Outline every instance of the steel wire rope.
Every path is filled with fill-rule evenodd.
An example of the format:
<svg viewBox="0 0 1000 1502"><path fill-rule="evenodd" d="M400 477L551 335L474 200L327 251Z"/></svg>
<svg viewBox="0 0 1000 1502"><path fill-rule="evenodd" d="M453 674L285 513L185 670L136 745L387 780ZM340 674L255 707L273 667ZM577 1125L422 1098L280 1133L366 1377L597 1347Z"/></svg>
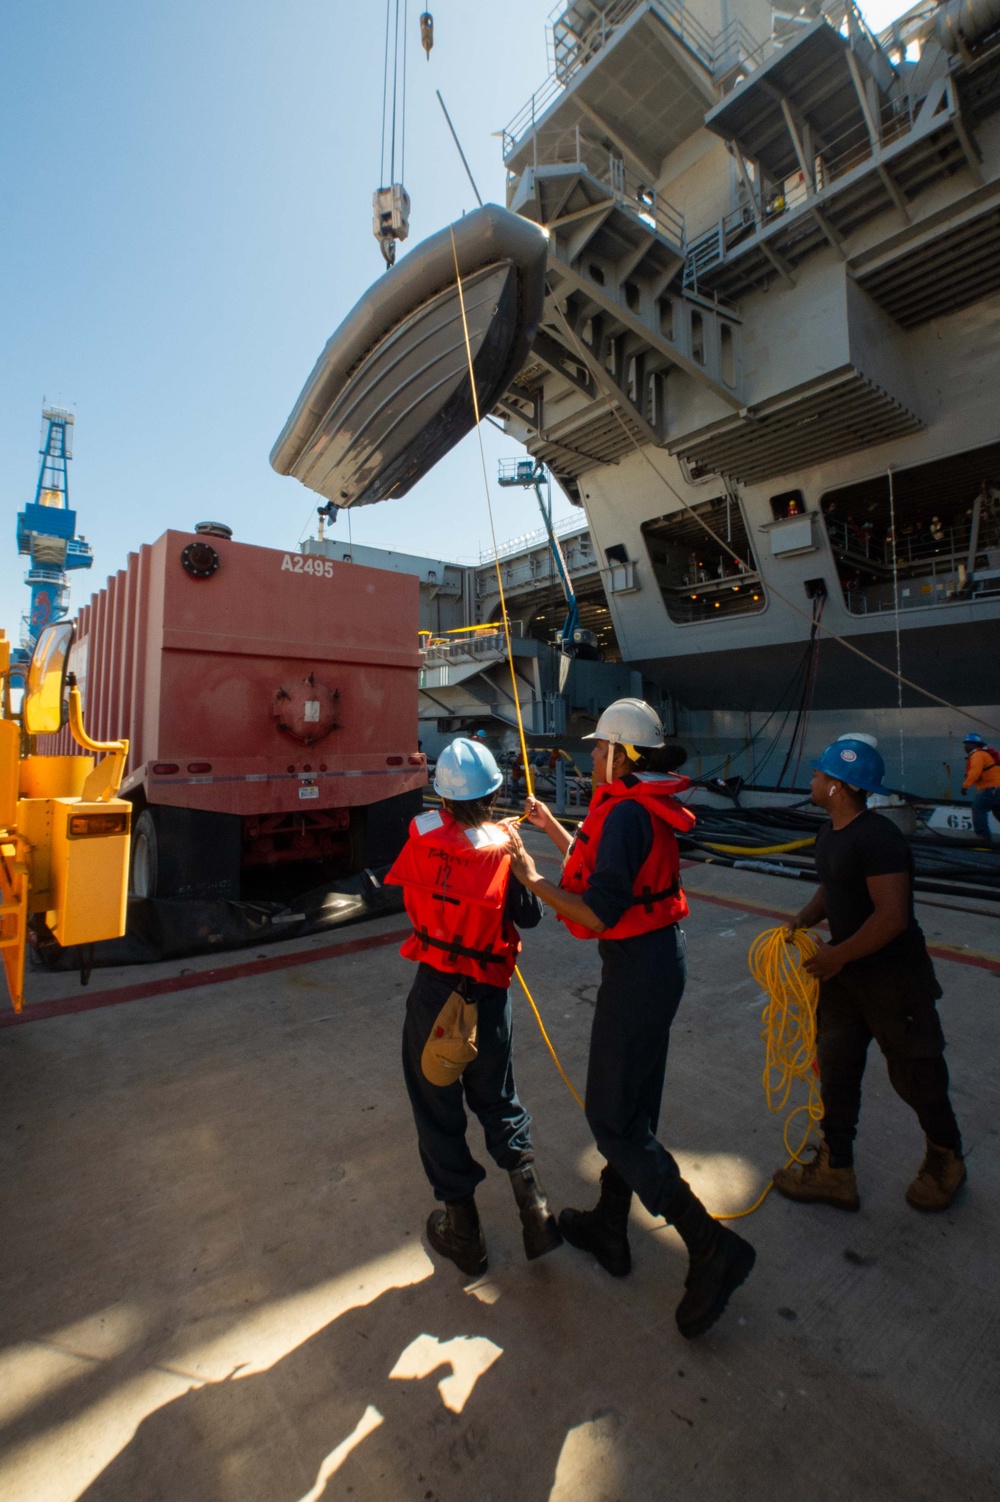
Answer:
<svg viewBox="0 0 1000 1502"><path fill-rule="evenodd" d="M794 696L800 676L807 664L811 653L811 644L808 644L804 655L781 694L776 706L745 744L744 753L754 747L770 723L781 711L781 706L786 694ZM754 784L773 754L779 742L792 710L791 702L776 733L759 763L755 755L751 764L751 776ZM710 782L724 770L731 759L731 754L727 754L717 766L691 780L698 785Z"/></svg>
<svg viewBox="0 0 1000 1502"><path fill-rule="evenodd" d="M383 67L383 89L380 154L379 185L385 187L385 139L388 110L389 35L390 31L391 0L386 0L386 20Z"/></svg>
<svg viewBox="0 0 1000 1502"><path fill-rule="evenodd" d="M408 0L404 0L403 9L402 85L401 120L401 157L400 180L405 185L406 116L407 72L408 4Z"/></svg>
<svg viewBox="0 0 1000 1502"><path fill-rule="evenodd" d="M893 470L891 465L887 468L890 511L890 526L892 538L892 574L893 582L895 643L897 674L899 733L900 775L901 785L905 782L905 764L903 707L903 681L901 673L901 636L899 590L898 551L894 502L894 489Z"/></svg>
<svg viewBox="0 0 1000 1502"><path fill-rule="evenodd" d="M618 397L604 391L604 400L628 439L653 473L697 523L734 561L741 562L739 555L697 512L657 467L647 451L648 446L640 443L623 418L617 404ZM829 627L821 625L819 630L867 663L928 699L995 733L1000 733L1000 727L979 718L882 663ZM555 302L554 312L562 327L579 353L586 369L592 369L592 360L560 307ZM809 623L813 616L770 582L767 587L776 598Z"/></svg>
<svg viewBox="0 0 1000 1502"><path fill-rule="evenodd" d="M776 789L780 789L785 775L795 751L802 727L805 708L809 698L811 679L817 642L817 602L813 603L812 619L806 657L806 664L800 697L792 732L783 763L775 784ZM794 773L790 786L794 787Z"/></svg>
<svg viewBox="0 0 1000 1502"><path fill-rule="evenodd" d="M396 122L396 116L398 92L399 40L399 0L395 0L394 46L393 61L393 79L392 86L393 90L391 120L390 173L389 187L395 182Z"/></svg>

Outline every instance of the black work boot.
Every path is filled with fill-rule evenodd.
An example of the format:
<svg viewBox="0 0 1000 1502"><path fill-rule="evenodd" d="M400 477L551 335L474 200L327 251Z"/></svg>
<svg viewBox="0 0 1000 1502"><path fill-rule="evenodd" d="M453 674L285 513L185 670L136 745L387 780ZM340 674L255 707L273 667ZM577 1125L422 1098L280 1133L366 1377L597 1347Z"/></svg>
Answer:
<svg viewBox="0 0 1000 1502"><path fill-rule="evenodd" d="M591 1252L601 1266L614 1277L626 1277L631 1270L631 1257L627 1231L628 1220L633 1191L612 1166L607 1164L601 1174L601 1194L597 1205L591 1212L565 1208L559 1216L558 1225L566 1241L577 1248Z"/></svg>
<svg viewBox="0 0 1000 1502"><path fill-rule="evenodd" d="M562 1238L555 1219L550 1209L533 1163L508 1171L522 1222L522 1237L526 1255L529 1260L538 1258L562 1245Z"/></svg>
<svg viewBox="0 0 1000 1502"><path fill-rule="evenodd" d="M443 1256L453 1261L463 1273L471 1277L479 1276L486 1272L488 1266L486 1245L473 1194L462 1199L444 1204L444 1208L433 1211L428 1218L426 1230L430 1245Z"/></svg>
<svg viewBox="0 0 1000 1502"><path fill-rule="evenodd" d="M689 1253L689 1268L685 1283L686 1292L677 1308L675 1317L678 1328L685 1338L692 1339L706 1332L721 1316L732 1293L746 1280L756 1261L755 1248L734 1232L714 1220L684 1180L666 1216L681 1236Z"/></svg>

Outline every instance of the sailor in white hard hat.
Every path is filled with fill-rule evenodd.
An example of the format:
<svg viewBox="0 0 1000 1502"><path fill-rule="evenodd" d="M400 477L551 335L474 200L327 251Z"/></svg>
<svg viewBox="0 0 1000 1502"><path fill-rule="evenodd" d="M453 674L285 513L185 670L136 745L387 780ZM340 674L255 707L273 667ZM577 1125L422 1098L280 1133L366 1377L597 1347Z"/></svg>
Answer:
<svg viewBox="0 0 1000 1502"><path fill-rule="evenodd" d="M487 1268L487 1251L474 1196L486 1173L471 1154L466 1138L466 1106L480 1119L490 1155L510 1176L520 1216L526 1256L536 1258L559 1246L561 1238L535 1171L530 1117L518 1097L513 1070L509 985L520 947L517 929L535 927L542 917L538 901L511 877L507 829L493 821L493 804L503 779L492 753L478 740L458 738L445 747L437 761L433 786L444 804L413 819L406 845L385 880L401 887L413 931L401 952L419 965L408 999L403 1038L404 1076L415 1119L421 1160L437 1199L444 1204L427 1219L427 1237L433 1247L471 1277L481 1275Z"/></svg>
<svg viewBox="0 0 1000 1502"><path fill-rule="evenodd" d="M756 1257L751 1245L714 1221L682 1177L676 1161L656 1138L671 1026L685 985L685 945L679 922L689 912L680 882L677 834L694 826L694 815L676 799L691 783L671 773L685 759L681 747L665 745L660 716L642 699L617 700L602 715L592 736L595 790L587 816L573 841L544 805L530 798L525 808L528 821L547 834L566 859L558 887L541 877L516 833L512 835L513 872L525 886L555 911L576 938L598 939L602 968L591 1037L585 1108L597 1145L606 1158L599 1203L593 1211L564 1210L558 1221L566 1241L590 1252L611 1275L625 1276L632 1268L627 1226L633 1191L652 1214L664 1216L681 1234L691 1258L685 1294L676 1312L678 1328L688 1338L704 1333L719 1317L733 1291L747 1278Z"/></svg>

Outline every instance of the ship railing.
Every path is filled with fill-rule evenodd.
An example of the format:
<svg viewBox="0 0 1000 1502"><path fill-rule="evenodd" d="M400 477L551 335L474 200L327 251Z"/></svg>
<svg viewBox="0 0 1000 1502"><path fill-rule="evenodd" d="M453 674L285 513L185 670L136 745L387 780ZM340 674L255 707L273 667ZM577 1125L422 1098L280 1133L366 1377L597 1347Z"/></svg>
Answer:
<svg viewBox="0 0 1000 1502"><path fill-rule="evenodd" d="M489 548L480 551L480 564L486 564L505 559L545 544L548 538L547 529L543 526L507 541L495 549ZM557 537L567 536L575 532L587 532L588 526L585 517L564 517L553 522L553 531Z"/></svg>
<svg viewBox="0 0 1000 1502"><path fill-rule="evenodd" d="M550 14L547 32L549 62L555 76L564 85L598 53L645 0L611 0L598 6L577 0L575 4L559 4ZM716 37L678 0L652 0L652 9L659 12L670 27L709 70L714 68Z"/></svg>
<svg viewBox="0 0 1000 1502"><path fill-rule="evenodd" d="M668 583L659 580L670 620L678 624L727 618L735 614L757 613L765 608L765 591L759 575L755 571L743 569L710 578L705 570L698 570L696 575L686 574L680 582Z"/></svg>
<svg viewBox="0 0 1000 1502"><path fill-rule="evenodd" d="M900 613L915 609L929 609L947 605L981 603L1000 599L1000 569L988 571L984 578L979 572L971 576L964 576L957 567L950 570L936 570L923 579L913 580L900 587L898 604ZM850 613L856 615L895 613L896 599L891 584L884 584L874 587L844 588L844 596Z"/></svg>
<svg viewBox="0 0 1000 1502"><path fill-rule="evenodd" d="M433 638L421 649L425 668L461 661L493 661L506 655L506 641L503 631L478 632L470 631L469 635L452 635L442 638ZM522 635L521 623L511 622L511 636L518 638Z"/></svg>
<svg viewBox="0 0 1000 1502"><path fill-rule="evenodd" d="M607 151L604 145L590 140L577 126L575 132L575 159L551 164L569 166L587 174L608 189L609 195L683 253L687 247L685 215L651 185L625 164L621 157ZM507 202L509 206L513 200L519 177L518 173L507 173Z"/></svg>
<svg viewBox="0 0 1000 1502"><path fill-rule="evenodd" d="M780 221L807 209L828 195L828 190L858 167L874 161L876 152L863 122L857 121L837 137L825 141L823 152L815 157L813 167L815 182L808 182L801 171L778 184L754 183L756 202L744 200L705 231L691 238L687 248L684 278L685 290L698 291L698 280L744 242ZM913 101L907 95L882 102L877 119L880 150L902 138L912 127L921 100ZM752 182L756 176L753 163L747 164Z"/></svg>
<svg viewBox="0 0 1000 1502"><path fill-rule="evenodd" d="M550 16L548 31L549 76L505 127L502 134L505 161L524 136L533 130L557 95L596 57L634 12L646 4L712 76L730 72L738 64L748 72L769 54L770 43L759 44L741 21L731 22L715 35L679 0L609 0L604 5L577 0L573 4L559 4Z"/></svg>
<svg viewBox="0 0 1000 1502"><path fill-rule="evenodd" d="M647 184L618 157L610 155L607 174L599 174L599 180L606 182L615 198L633 210L641 220L682 251L686 251L686 228L684 214L660 194L656 188Z"/></svg>
<svg viewBox="0 0 1000 1502"><path fill-rule="evenodd" d="M972 526L971 519L946 526L940 522L935 529L933 521L919 531L906 529L912 525L904 522L900 529L895 556L896 568L908 574L916 573L943 560L951 567L968 562ZM824 517L829 539L845 563L861 564L891 573L894 562L892 537L886 530L878 531L871 524L852 522L828 515ZM976 567L981 557L984 567L990 567L989 557L1000 549L1000 516L991 515L981 518L976 541Z"/></svg>

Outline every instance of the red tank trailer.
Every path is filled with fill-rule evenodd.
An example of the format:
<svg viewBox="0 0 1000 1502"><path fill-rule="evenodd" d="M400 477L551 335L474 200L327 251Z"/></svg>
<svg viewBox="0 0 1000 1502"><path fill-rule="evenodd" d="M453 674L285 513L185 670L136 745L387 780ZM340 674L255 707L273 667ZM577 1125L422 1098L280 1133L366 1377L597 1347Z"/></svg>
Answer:
<svg viewBox="0 0 1000 1502"><path fill-rule="evenodd" d="M169 531L129 561L80 612L69 665L82 691L88 731L97 739L128 737L131 750L121 793L133 801L132 891L145 896L238 897L241 871L274 863L310 860L337 863L345 873L394 859L427 780L426 760L417 747L418 580L353 564L235 542L221 524L202 524L195 534ZM52 754L73 752L66 729L38 747Z"/></svg>

